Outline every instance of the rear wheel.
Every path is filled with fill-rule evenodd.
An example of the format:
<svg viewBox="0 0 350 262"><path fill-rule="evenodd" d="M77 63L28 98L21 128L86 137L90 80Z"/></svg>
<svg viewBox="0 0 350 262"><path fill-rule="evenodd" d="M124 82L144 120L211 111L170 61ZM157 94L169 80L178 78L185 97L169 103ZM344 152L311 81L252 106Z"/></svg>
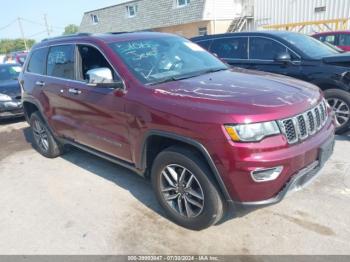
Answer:
<svg viewBox="0 0 350 262"><path fill-rule="evenodd" d="M152 183L158 200L160 204L164 209L169 218L176 223L184 227L195 230L200 230L208 227L219 221L223 215L223 203L219 191L212 180L208 169L205 163L190 150L174 147L167 149L159 154L154 161L152 169Z"/></svg>
<svg viewBox="0 0 350 262"><path fill-rule="evenodd" d="M50 158L54 158L62 154L63 152L63 146L59 144L59 143L54 137L45 123L41 116L38 112L34 112L31 116L30 121L30 125L31 127L34 140L33 142L35 147L39 153L40 153L44 156Z"/></svg>
<svg viewBox="0 0 350 262"><path fill-rule="evenodd" d="M341 134L349 130L350 120L350 93L347 92L343 90L337 89L332 89L324 91L325 95L325 96L328 103L333 110L335 114L337 127L336 126L336 130L337 134Z"/></svg>

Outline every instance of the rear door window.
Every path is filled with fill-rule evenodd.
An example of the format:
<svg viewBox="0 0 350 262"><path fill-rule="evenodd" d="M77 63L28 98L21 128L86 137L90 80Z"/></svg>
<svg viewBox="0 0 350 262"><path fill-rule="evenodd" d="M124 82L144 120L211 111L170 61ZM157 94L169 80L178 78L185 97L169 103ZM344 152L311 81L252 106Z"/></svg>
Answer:
<svg viewBox="0 0 350 262"><path fill-rule="evenodd" d="M47 49L45 48L34 50L30 58L30 60L27 67L27 72L43 75L45 75L46 67L46 61Z"/></svg>
<svg viewBox="0 0 350 262"><path fill-rule="evenodd" d="M67 79L75 79L75 66L74 62L75 52L75 45L62 45L60 46L55 46L51 47L48 55L47 62L47 75Z"/></svg>
<svg viewBox="0 0 350 262"><path fill-rule="evenodd" d="M225 38L219 39L214 40L210 50L211 52L216 54L218 57L228 59L248 59L248 38L246 37L233 37L229 38Z"/></svg>
<svg viewBox="0 0 350 262"><path fill-rule="evenodd" d="M279 53L287 52L287 48L281 44L273 40L268 38L258 37L251 37L250 40L250 45L249 49L250 59L261 60L266 60L273 61Z"/></svg>
<svg viewBox="0 0 350 262"><path fill-rule="evenodd" d="M339 44L337 45L342 46L350 46L350 34L340 34L339 37Z"/></svg>

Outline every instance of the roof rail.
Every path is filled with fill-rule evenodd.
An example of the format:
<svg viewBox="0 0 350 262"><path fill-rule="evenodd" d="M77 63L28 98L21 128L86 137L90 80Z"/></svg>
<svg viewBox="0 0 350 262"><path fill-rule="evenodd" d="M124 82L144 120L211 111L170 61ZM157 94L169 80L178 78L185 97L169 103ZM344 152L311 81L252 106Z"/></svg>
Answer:
<svg viewBox="0 0 350 262"><path fill-rule="evenodd" d="M64 35L50 38L46 38L41 41L42 42L48 41L51 40L56 40L68 38L74 37L85 36L89 36L92 34L88 33L75 33L77 34Z"/></svg>

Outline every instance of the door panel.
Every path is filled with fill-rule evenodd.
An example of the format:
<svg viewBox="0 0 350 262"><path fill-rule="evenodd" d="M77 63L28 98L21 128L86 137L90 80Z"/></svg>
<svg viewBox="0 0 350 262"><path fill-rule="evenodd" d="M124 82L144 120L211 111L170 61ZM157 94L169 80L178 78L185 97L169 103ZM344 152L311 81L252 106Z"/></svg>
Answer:
<svg viewBox="0 0 350 262"><path fill-rule="evenodd" d="M127 123L127 116L124 112L124 104L123 97L117 96L112 88L103 87L91 87L83 83L74 83L64 94L67 99L73 101L70 111L74 115L75 133L74 138L77 142L108 154L114 155L126 161L131 162L131 157Z"/></svg>
<svg viewBox="0 0 350 262"><path fill-rule="evenodd" d="M75 135L75 131L77 127L77 124L74 120L74 112L72 109L74 102L71 98L63 95L69 89L70 81L62 79L58 79L50 77L46 77L45 81L45 85L43 88L43 96L41 100L45 99L47 102L46 114L50 125L55 131L58 135L64 137L69 138L73 138Z"/></svg>
<svg viewBox="0 0 350 262"><path fill-rule="evenodd" d="M127 116L124 111L124 95L116 95L116 90L105 85L101 86L92 86L87 84L89 70L99 68L109 68L113 74L113 81L121 80L118 74L100 51L94 47L87 44L76 46L76 56L78 62L76 66L77 72L76 76L78 81L72 82L68 89L62 94L70 104L70 110L75 127L74 140L80 143L105 153L110 154L127 161L131 162L131 155L129 142L127 122Z"/></svg>
<svg viewBox="0 0 350 262"><path fill-rule="evenodd" d="M47 106L45 109L48 120L50 125L59 136L70 138L74 137L75 125L70 108L72 102L61 94L66 90L70 83L74 79L75 47L72 43L67 45L63 45L53 46L49 48L47 59L46 72L47 76L45 76L43 80L38 79L38 84L42 84L42 96L41 101L45 101Z"/></svg>

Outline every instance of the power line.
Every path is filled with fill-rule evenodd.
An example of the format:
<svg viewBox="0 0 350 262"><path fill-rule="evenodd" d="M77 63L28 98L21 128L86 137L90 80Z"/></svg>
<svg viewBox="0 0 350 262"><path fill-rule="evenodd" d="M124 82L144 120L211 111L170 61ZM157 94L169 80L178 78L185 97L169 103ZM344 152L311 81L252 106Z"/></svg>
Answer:
<svg viewBox="0 0 350 262"><path fill-rule="evenodd" d="M44 23L46 22L42 23L35 21L25 18L22 17L22 20L29 23L37 25L44 27L46 27L46 23ZM58 26L51 26L51 27L59 29L64 29L64 27ZM46 17L46 14L45 15Z"/></svg>
<svg viewBox="0 0 350 262"><path fill-rule="evenodd" d="M3 30L13 25L17 20L18 19L16 19L12 21L8 24L2 27L0 27L0 30Z"/></svg>
<svg viewBox="0 0 350 262"><path fill-rule="evenodd" d="M43 34L48 32L45 30L43 31L41 31L37 33L33 34L27 37L30 38Z"/></svg>

